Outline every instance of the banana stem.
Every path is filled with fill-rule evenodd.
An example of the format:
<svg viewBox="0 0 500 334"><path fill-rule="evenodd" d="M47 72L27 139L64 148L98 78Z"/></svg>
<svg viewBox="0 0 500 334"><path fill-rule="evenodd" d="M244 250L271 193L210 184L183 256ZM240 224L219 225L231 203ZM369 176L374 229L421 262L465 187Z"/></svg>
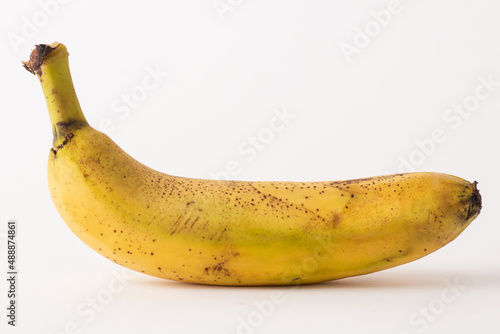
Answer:
<svg viewBox="0 0 500 334"><path fill-rule="evenodd" d="M36 46L32 52L29 61L23 62L25 68L30 72L37 75L40 81L45 97L48 109L54 137L53 144L54 149L61 144L72 130L83 127L88 125L79 103L73 84L70 72L68 58L68 53L66 47L62 44L58 43L54 43L49 45L41 44Z"/></svg>

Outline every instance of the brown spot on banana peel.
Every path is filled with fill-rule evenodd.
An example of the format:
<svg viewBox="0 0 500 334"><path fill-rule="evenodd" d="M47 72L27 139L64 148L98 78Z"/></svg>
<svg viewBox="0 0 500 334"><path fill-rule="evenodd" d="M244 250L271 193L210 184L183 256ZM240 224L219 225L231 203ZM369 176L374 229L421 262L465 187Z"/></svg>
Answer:
<svg viewBox="0 0 500 334"><path fill-rule="evenodd" d="M337 211L333 213L331 220L331 227L334 228L339 227L337 226L341 223L343 216L342 218L342 213L341 213Z"/></svg>
<svg viewBox="0 0 500 334"><path fill-rule="evenodd" d="M231 276L229 271L228 269L224 267L225 262L221 262L219 263L218 263L214 266L212 268L213 273L216 274L221 274L225 276Z"/></svg>
<svg viewBox="0 0 500 334"><path fill-rule="evenodd" d="M58 122L55 127L55 132L64 136L69 133L70 129L72 129L76 128L78 124L76 123L79 123L75 121L71 121L69 122Z"/></svg>
<svg viewBox="0 0 500 334"><path fill-rule="evenodd" d="M71 139L74 135L73 131L80 129L87 124L85 122L77 121L71 121L67 122L58 122L53 128L53 146L57 147L56 143L62 139L63 139L63 146L67 143L68 139ZM72 137L68 138L68 135Z"/></svg>
<svg viewBox="0 0 500 334"><path fill-rule="evenodd" d="M233 252L226 253L220 257L224 257L225 254L227 256L226 257L224 261L219 261L216 263L212 265L208 266L204 268L204 274L208 275L212 273L216 275L221 275L229 277L231 277L231 271L227 268L226 267L226 263L230 261L232 257L236 257L240 255L240 253L235 251L231 251ZM216 256L215 259L217 259Z"/></svg>
<svg viewBox="0 0 500 334"><path fill-rule="evenodd" d="M66 134L64 141L55 148L51 148L52 153L56 156L58 150L63 148L75 135L71 132L70 132Z"/></svg>

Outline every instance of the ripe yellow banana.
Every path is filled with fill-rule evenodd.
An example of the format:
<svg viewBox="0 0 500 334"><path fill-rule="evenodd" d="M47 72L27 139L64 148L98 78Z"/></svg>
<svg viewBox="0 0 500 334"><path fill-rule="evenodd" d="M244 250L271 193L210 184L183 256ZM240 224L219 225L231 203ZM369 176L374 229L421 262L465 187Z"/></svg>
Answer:
<svg viewBox="0 0 500 334"><path fill-rule="evenodd" d="M58 211L71 230L90 247L110 260L136 271L167 279L215 285L284 285L313 283L370 273L412 261L433 252L457 237L480 212L482 201L475 184L451 175L436 173L414 173L390 175L347 181L319 182L249 182L183 178L155 171L133 159L104 134L89 126L79 105L70 74L67 49L63 44L37 45L24 67L38 76L44 91L54 135L53 146L49 153L48 178L51 196Z"/></svg>

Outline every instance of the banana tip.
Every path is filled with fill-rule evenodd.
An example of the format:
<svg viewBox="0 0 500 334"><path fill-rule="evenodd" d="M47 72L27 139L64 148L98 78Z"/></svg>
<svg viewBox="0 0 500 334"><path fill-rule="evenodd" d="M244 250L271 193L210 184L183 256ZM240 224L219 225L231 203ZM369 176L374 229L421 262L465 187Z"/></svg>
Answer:
<svg viewBox="0 0 500 334"><path fill-rule="evenodd" d="M22 61L24 68L33 74L40 74L39 71L44 59L54 50L55 50L60 43L54 43L50 45L44 44L40 44L35 46L31 53L28 61Z"/></svg>
<svg viewBox="0 0 500 334"><path fill-rule="evenodd" d="M477 187L478 182L474 181L472 184L473 186L473 190L472 194L470 198L470 203L468 212L467 219L474 218L479 214L482 208L482 200L481 196Z"/></svg>

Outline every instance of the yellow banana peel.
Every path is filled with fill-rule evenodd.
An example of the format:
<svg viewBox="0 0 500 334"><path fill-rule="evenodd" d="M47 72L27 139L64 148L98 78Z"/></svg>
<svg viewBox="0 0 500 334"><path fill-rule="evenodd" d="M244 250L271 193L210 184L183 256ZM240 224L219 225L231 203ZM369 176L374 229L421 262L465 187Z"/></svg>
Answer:
<svg viewBox="0 0 500 334"><path fill-rule="evenodd" d="M68 63L68 53L64 44L54 43L49 45L37 45L24 67L39 77L46 100L54 135L53 145L48 159L48 181L51 195L56 208L70 229L87 245L110 260L128 268L153 276L179 281L215 285L286 285L314 283L371 273L410 262L436 251L457 237L481 211L481 199L476 184L455 176L429 172L388 175L353 180L317 182L261 182L227 181L185 178L161 173L142 164L127 154L106 135L92 128L85 119L73 86Z"/></svg>

